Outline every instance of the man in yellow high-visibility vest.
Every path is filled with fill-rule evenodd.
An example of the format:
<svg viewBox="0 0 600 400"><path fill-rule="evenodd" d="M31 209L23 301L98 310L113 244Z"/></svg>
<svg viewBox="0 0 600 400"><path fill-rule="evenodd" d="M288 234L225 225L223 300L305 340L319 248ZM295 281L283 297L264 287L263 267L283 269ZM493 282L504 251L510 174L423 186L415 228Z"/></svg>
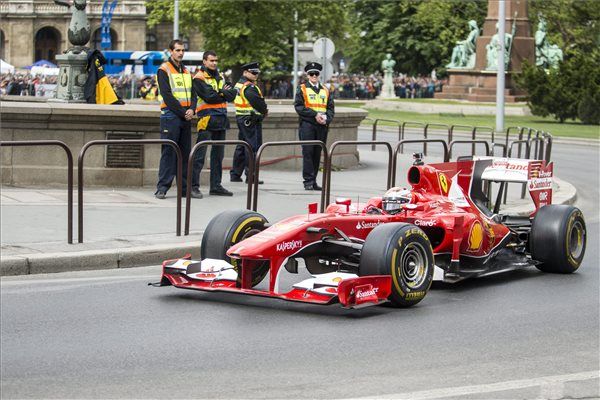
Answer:
<svg viewBox="0 0 600 400"><path fill-rule="evenodd" d="M251 146L255 155L262 142L262 121L268 112L267 105L260 89L256 84L257 79L260 71L258 62L252 62L241 66L242 76L236 84L237 96L234 102L236 113L236 120L239 131L238 139L245 141ZM233 157L233 164L230 173L230 180L233 182L242 182L241 174L245 172L247 181L249 177L248 166L248 161L245 146L237 145Z"/></svg>
<svg viewBox="0 0 600 400"><path fill-rule="evenodd" d="M304 69L308 76L308 81L298 86L295 97L294 106L300 118L299 135L299 140L319 140L325 143L327 142L328 127L332 120L335 114L333 97L329 93L328 89L319 82L319 77L322 70L321 64L314 62L309 62ZM319 186L316 179L318 174L321 152L321 147L313 145L302 145L303 165L302 175L305 190L322 190L321 186Z"/></svg>
<svg viewBox="0 0 600 400"><path fill-rule="evenodd" d="M169 44L170 58L161 65L157 73L158 84L161 97L160 135L161 139L171 139L179 145L182 155L182 190L186 191L187 164L191 146L191 121L193 117L197 99L192 89L192 76L182 62L185 51L183 41L176 39ZM159 199L164 199L176 175L177 159L175 149L163 144L161 151L161 157L159 167L159 177L155 197ZM197 193L192 193L192 197L197 197Z"/></svg>
<svg viewBox="0 0 600 400"><path fill-rule="evenodd" d="M229 121L227 115L227 102L233 102L237 93L224 79L217 67L218 58L215 52L207 49L203 54L203 64L196 74L193 79L193 88L198 97L196 112L198 119L198 134L196 143L208 140L225 140L226 131L229 127ZM222 178L222 161L224 157L224 145L212 145L210 157L210 195L225 196L230 196L234 194L221 185ZM206 151L206 147L202 147L196 152L193 165L192 190L199 193L199 180L201 171L204 165Z"/></svg>

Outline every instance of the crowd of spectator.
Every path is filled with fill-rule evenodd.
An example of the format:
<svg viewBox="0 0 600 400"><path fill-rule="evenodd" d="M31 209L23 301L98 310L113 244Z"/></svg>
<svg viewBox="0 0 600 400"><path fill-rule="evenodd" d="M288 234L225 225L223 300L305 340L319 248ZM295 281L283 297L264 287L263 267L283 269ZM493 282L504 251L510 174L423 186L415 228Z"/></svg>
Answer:
<svg viewBox="0 0 600 400"><path fill-rule="evenodd" d="M364 75L360 74L335 74L326 84L336 99L350 99L367 100L376 98L380 94L383 83L383 78L381 74ZM0 76L0 95L41 96L46 98L51 91L52 85L56 84L57 76L36 76L29 74L5 74ZM395 95L399 98L433 98L435 92L441 91L445 80L439 80L434 76L409 76L405 74L399 74L393 77ZM291 77L279 77L260 81L259 85L266 98L278 99L293 99L293 86ZM109 80L117 95L124 99L140 98L140 89L142 85L142 79L132 75L121 75L117 76L110 76Z"/></svg>

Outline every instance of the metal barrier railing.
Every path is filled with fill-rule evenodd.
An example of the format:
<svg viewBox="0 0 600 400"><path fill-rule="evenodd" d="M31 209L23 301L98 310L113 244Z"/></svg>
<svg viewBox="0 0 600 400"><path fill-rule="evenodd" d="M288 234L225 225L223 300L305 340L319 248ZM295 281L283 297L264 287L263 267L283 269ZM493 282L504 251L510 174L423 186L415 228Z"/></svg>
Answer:
<svg viewBox="0 0 600 400"><path fill-rule="evenodd" d="M470 144L469 143L474 145L479 144L483 144L486 150L486 156L490 156L490 146L487 140L455 140L449 143L448 159L450 160L452 157L452 150L454 146L454 145L459 144ZM472 155L476 155L474 153L474 151Z"/></svg>
<svg viewBox="0 0 600 400"><path fill-rule="evenodd" d="M454 136L454 132L456 128L462 129L466 128L469 132L473 141L475 138L475 132L476 128L474 126L464 125L452 125L449 130L448 135L448 143L449 143L453 140Z"/></svg>
<svg viewBox="0 0 600 400"><path fill-rule="evenodd" d="M195 144L190 153L187 166L188 173L186 179L186 208L184 226L184 235L189 235L191 208L192 173L188 172L193 170L194 157L199 148L211 145L240 145L245 148L248 159L248 170L247 195L246 208L250 210L252 195L252 185L255 169L255 158L250 144L241 140L206 140Z"/></svg>
<svg viewBox="0 0 600 400"><path fill-rule="evenodd" d="M19 147L24 146L59 146L66 152L68 165L67 168L67 208L68 206L67 215L67 237L69 245L73 243L73 158L72 153L68 146L64 142L56 140L35 140L31 141L0 141L0 147L10 147L15 146Z"/></svg>
<svg viewBox="0 0 600 400"><path fill-rule="evenodd" d="M424 128L424 139L428 139L428 134L430 126L431 127L439 129L439 128L443 128L445 129L447 134L449 135L450 133L450 126L446 124L438 123L427 123ZM423 142L423 151L424 155L427 155L427 142Z"/></svg>
<svg viewBox="0 0 600 400"><path fill-rule="evenodd" d="M388 122L397 123L398 125L398 131L399 139L397 140L401 140L402 134L403 133L401 121L392 119L387 119L379 118L374 120L372 128L372 142L377 141L377 127L379 122ZM375 151L376 146L374 143L371 147L371 151Z"/></svg>
<svg viewBox="0 0 600 400"><path fill-rule="evenodd" d="M127 140L96 140L86 143L82 148L79 154L78 161L78 242L83 244L83 208L84 204L83 199L84 180L83 167L84 156L88 148L97 145L120 144L134 145L155 144L169 145L174 148L177 156L177 171L176 175L177 191L177 213L176 232L177 236L181 236L181 217L182 165L182 156L180 148L174 141L166 139L129 139Z"/></svg>
<svg viewBox="0 0 600 400"><path fill-rule="evenodd" d="M397 157L401 150L402 146L406 143L420 143L424 142L431 143L441 143L443 147L444 152L443 157L444 162L449 161L449 157L448 146L445 140L439 139L406 139L408 140L403 140L397 143L394 150L392 166L392 180L390 186L391 187L395 186L397 165Z"/></svg>
<svg viewBox="0 0 600 400"><path fill-rule="evenodd" d="M498 147L502 148L502 157L506 157L507 153L507 146L503 143L492 143L491 154L492 156L496 156L495 152L495 148Z"/></svg>
<svg viewBox="0 0 600 400"><path fill-rule="evenodd" d="M425 131L425 128L426 124L418 122L410 121L406 121L402 123L401 128L401 136L400 140L405 140L406 136L406 128L422 128L423 130L423 139L427 139ZM423 143L424 154L426 154L425 151L426 150L425 143ZM403 153L403 145L400 149L400 152Z"/></svg>
<svg viewBox="0 0 600 400"><path fill-rule="evenodd" d="M491 143L495 143L495 132L493 128L489 127L479 126L475 126L473 131L472 140L486 140L484 139L478 138L478 134L486 132L490 134L490 139ZM472 145L472 155L475 155L476 150L475 149L476 144L474 142Z"/></svg>
<svg viewBox="0 0 600 400"><path fill-rule="evenodd" d="M323 173L327 175L326 177L327 187L322 189L326 191L325 198L325 204L329 204L330 199L331 181L331 170L332 165L333 153L336 147L344 145L362 145L371 144L372 146L379 145L383 145L387 147L389 155L388 162L387 188L389 189L392 181L392 167L393 163L392 154L392 147L390 143L383 141L337 141L332 144L329 149L329 162L326 166Z"/></svg>
<svg viewBox="0 0 600 400"><path fill-rule="evenodd" d="M257 152L255 162L255 167L254 180L252 210L257 212L258 192L258 186L260 167L260 159L265 148L275 146L287 146L291 145L314 146L319 146L323 149L324 165L328 165L329 161L329 157L326 145L322 141L316 140L308 140L304 141L292 141L268 142L261 145ZM326 174L323 172L322 177L321 204L320 212L324 212L324 207L325 193L327 186L327 181Z"/></svg>

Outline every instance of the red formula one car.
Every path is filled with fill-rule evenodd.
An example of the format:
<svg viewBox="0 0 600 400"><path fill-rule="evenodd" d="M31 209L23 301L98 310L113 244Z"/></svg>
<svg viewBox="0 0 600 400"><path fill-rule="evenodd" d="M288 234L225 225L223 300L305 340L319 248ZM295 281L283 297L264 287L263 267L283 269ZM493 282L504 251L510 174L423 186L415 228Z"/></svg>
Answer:
<svg viewBox="0 0 600 400"><path fill-rule="evenodd" d="M454 282L467 278L488 275L533 265L545 272L571 273L581 265L586 245L586 228L582 212L573 206L552 205L552 164L546 165L544 161L485 157L475 157L468 160L424 165L418 156L407 174L411 189L392 188L382 197L373 197L365 203L353 203L348 199L339 199L322 213L311 212L285 219L272 225L259 213L250 211L226 211L215 216L204 231L201 247L201 261L193 261L187 258L164 261L160 286L172 285L180 288L249 294L319 304L341 303L344 307L357 308L389 301L393 306L404 307L416 304L424 298L432 282L435 267L442 268L444 281ZM498 205L492 211L487 207L490 182L500 182L495 203L499 205L507 182L525 183L536 207L533 215L524 217L500 214ZM287 287L281 284L283 274L296 274L305 267L311 275ZM268 275L268 286L262 290L256 287Z"/></svg>

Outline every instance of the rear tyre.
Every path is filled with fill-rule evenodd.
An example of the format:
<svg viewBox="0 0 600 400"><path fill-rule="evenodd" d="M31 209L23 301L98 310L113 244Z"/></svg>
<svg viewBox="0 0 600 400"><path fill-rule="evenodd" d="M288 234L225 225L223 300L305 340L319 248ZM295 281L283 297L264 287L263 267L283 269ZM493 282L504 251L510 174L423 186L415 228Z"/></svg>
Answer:
<svg viewBox="0 0 600 400"><path fill-rule="evenodd" d="M434 268L434 258L431 244L423 231L414 225L402 223L390 223L378 226L369 233L363 247L359 267L360 276L375 275L392 275L392 291L389 300L394 307L409 307L415 305L424 298L432 283Z"/></svg>
<svg viewBox="0 0 600 400"><path fill-rule="evenodd" d="M530 236L531 258L542 263L535 266L542 271L556 273L571 273L577 270L583 259L585 252L587 235L585 222L582 213L578 208L568 205L548 205L539 209L533 221Z"/></svg>
<svg viewBox="0 0 600 400"><path fill-rule="evenodd" d="M256 212L245 210L228 210L217 215L212 219L206 228L203 235L201 245L201 259L209 258L220 259L224 260L232 264L238 273L241 260L229 258L226 253L229 248L241 241L260 232L265 229L265 224L268 222L264 216ZM254 268L252 274L252 285L253 287L262 281L269 271L269 261L264 261ZM238 277L238 285L241 284L241 277Z"/></svg>

